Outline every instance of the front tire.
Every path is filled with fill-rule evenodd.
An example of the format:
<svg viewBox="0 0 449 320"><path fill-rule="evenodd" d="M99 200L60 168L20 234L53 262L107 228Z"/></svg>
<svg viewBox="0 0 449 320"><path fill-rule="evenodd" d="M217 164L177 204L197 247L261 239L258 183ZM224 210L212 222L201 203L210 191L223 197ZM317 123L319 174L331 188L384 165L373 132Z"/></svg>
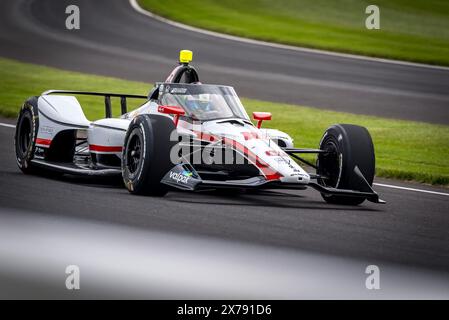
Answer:
<svg viewBox="0 0 449 320"><path fill-rule="evenodd" d="M122 174L125 185L130 193L140 195L163 196L168 192L168 187L160 182L164 176L174 165L170 158L170 152L177 142L176 128L172 120L166 116L150 114L145 114L136 117L131 123L126 134L122 157Z"/></svg>
<svg viewBox="0 0 449 320"><path fill-rule="evenodd" d="M324 177L318 179L318 183L326 187L362 191L366 186L364 182L354 172L354 168L357 166L370 186L372 186L375 172L375 154L372 139L367 129L361 126L345 124L338 124L327 129L320 143L320 149L330 151L328 154L319 154L317 161L317 174ZM329 195L322 194L323 199L327 202L335 204L356 205L360 204L366 199L358 197Z"/></svg>

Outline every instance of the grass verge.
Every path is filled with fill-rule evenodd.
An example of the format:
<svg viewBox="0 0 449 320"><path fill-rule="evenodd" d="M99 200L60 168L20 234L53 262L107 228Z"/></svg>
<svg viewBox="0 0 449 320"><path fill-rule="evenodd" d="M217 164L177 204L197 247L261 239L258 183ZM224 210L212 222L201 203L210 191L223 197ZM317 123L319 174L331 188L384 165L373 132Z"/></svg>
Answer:
<svg viewBox="0 0 449 320"><path fill-rule="evenodd" d="M377 176L405 180L413 180L425 183L443 185L449 185L449 126L437 125L416 122L395 120L330 111L324 111L308 107L274 103L247 99L241 99L249 114L254 111L270 111L273 115L273 120L264 124L268 127L277 128L290 134L295 140L296 147L316 147L325 129L335 123L350 123L362 125L368 128L373 138L376 150ZM66 71L0 58L0 114L7 117L15 117L20 106L27 97L37 95L48 89L62 89L119 92L135 94L146 94L152 85L143 83ZM92 98L78 97L88 118L92 120L104 117L104 103L102 99L97 97ZM119 103L115 101L115 110L117 116L119 111ZM139 101L135 101L134 107L138 106ZM130 103L130 110L134 105Z"/></svg>
<svg viewBox="0 0 449 320"><path fill-rule="evenodd" d="M378 0L374 2L366 0L281 0L274 1L264 0L186 0L181 3L177 0L139 0L140 6L160 15L187 24L210 30L256 39L293 45L382 57L436 64L449 65L449 1L433 0ZM365 12L366 6L376 4L380 9L380 30L368 30L365 26L365 20L368 16Z"/></svg>

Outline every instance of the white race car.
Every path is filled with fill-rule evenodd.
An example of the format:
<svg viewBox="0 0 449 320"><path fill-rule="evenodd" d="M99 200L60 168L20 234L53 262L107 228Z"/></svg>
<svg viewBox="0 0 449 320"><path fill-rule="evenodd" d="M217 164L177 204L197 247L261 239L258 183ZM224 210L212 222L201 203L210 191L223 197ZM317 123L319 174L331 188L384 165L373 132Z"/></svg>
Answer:
<svg viewBox="0 0 449 320"><path fill-rule="evenodd" d="M180 64L171 73L165 82L155 84L148 96L107 93L52 90L28 99L21 108L16 126L15 145L18 166L24 173L47 172L76 175L105 176L121 175L129 193L162 196L172 188L195 191L224 188L231 189L304 189L311 187L319 191L325 200L330 203L357 205L366 200L378 203L384 203L372 188L375 169L375 158L372 140L367 130L360 126L344 124L333 125L326 130L317 149L294 148L292 138L287 134L275 129L261 129L262 122L272 119L269 112L253 112L257 125L252 123L233 88L228 86L201 84L196 70L191 66L192 52L184 49L180 55ZM91 122L86 118L78 101L74 95L97 95L105 97L106 118ZM111 118L111 97L120 97L122 116L118 118ZM127 98L142 98L144 103L139 108L127 113ZM314 164L303 158L301 154L317 154L317 160ZM298 163L304 163L316 172L308 173Z"/></svg>

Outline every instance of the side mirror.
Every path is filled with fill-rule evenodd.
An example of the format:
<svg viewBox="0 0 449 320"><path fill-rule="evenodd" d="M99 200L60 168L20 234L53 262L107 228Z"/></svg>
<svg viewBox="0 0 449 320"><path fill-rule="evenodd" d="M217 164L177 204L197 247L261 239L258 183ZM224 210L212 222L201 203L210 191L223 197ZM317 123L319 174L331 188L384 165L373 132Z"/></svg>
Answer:
<svg viewBox="0 0 449 320"><path fill-rule="evenodd" d="M272 116L273 115L269 112L253 112L253 118L258 121L257 124L257 128L260 128L263 121L266 120L271 120Z"/></svg>
<svg viewBox="0 0 449 320"><path fill-rule="evenodd" d="M174 116L174 123L177 128L177 125L179 120L179 116L186 114L182 107L177 106L173 106L163 105L158 107L158 112L166 114L170 114Z"/></svg>

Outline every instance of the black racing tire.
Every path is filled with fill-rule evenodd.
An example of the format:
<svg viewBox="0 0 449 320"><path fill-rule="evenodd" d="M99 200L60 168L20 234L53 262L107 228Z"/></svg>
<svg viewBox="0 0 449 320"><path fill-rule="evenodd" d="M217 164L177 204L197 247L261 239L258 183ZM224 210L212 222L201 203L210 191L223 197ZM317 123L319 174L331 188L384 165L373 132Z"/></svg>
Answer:
<svg viewBox="0 0 449 320"><path fill-rule="evenodd" d="M35 168L31 162L34 156L39 125L39 121L37 103L37 97L32 97L24 103L19 113L15 133L14 140L16 159L17 164L21 171L27 174L35 172Z"/></svg>
<svg viewBox="0 0 449 320"><path fill-rule="evenodd" d="M130 193L138 195L163 196L168 192L169 187L160 182L166 173L175 165L170 158L170 154L173 147L178 143L177 139L176 128L172 119L162 115L146 114L138 116L131 122L126 134L122 157L122 176L126 187Z"/></svg>
<svg viewBox="0 0 449 320"><path fill-rule="evenodd" d="M325 179L318 179L318 183L324 186L340 189L345 189L361 191L366 190L366 185L354 172L354 168L357 166L371 187L373 182L375 173L375 154L372 139L367 129L361 126L346 124L336 124L327 129L322 138L319 147L319 149L333 151L328 154L319 154L317 161L317 174L326 177ZM323 199L328 203L350 205L358 205L365 201L365 198L346 196L327 195L322 194Z"/></svg>

